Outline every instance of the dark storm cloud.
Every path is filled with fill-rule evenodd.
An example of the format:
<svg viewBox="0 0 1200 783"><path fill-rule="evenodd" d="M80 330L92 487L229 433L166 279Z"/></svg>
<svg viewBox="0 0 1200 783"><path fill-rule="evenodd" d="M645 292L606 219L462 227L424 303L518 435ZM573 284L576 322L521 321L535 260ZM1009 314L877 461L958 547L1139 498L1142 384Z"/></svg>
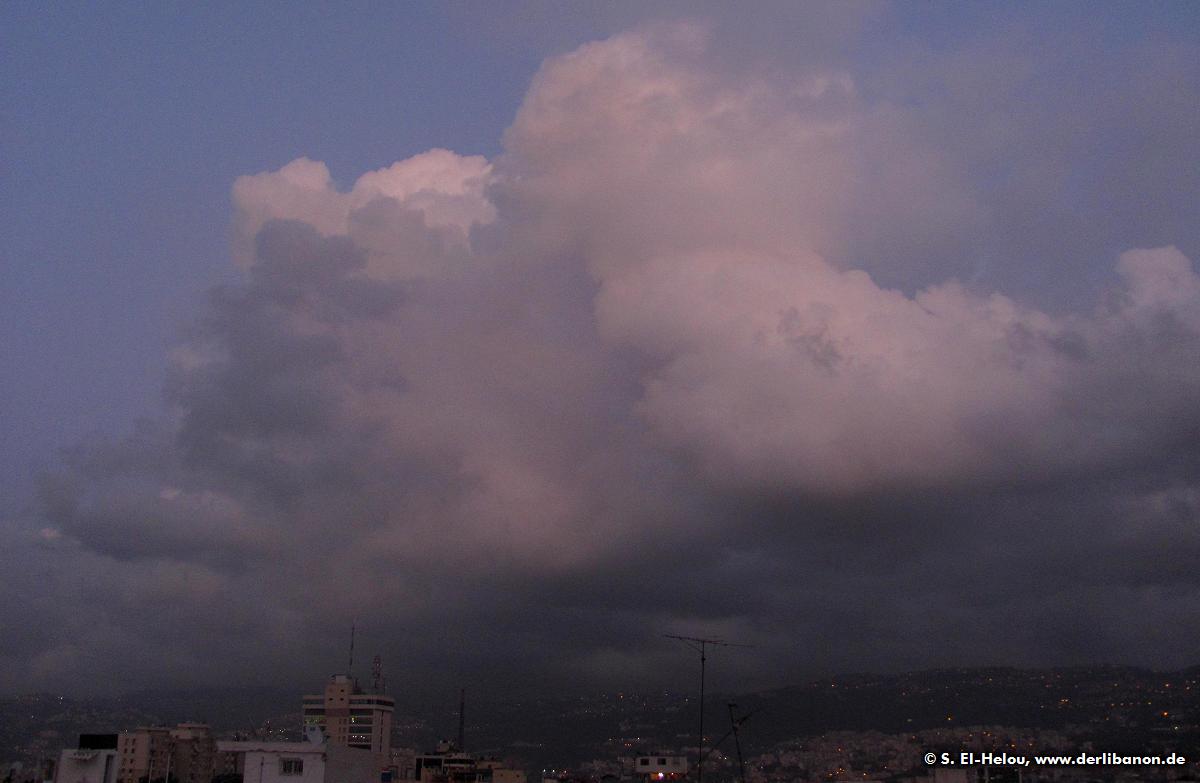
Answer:
<svg viewBox="0 0 1200 783"><path fill-rule="evenodd" d="M947 141L929 132L945 111L969 115L968 88L924 107L846 70L793 62L794 71L732 69L701 25L655 25L549 60L536 77L495 162L433 149L336 190L324 165L305 159L235 182L234 251L245 281L218 289L172 357L165 417L122 440L82 444L44 485L34 565L70 564L69 574L41 572L54 599L31 603L63 632L3 654L11 680L65 681L71 667L106 659L117 682L138 669L161 681L315 677L340 663L341 636L355 616L388 656L407 664L391 681L402 687L492 674L509 685L582 681L678 683L680 658L661 633L714 633L759 644L735 664L747 683L766 684L817 671L977 663L1037 664L1102 659L1172 666L1185 663L1200 634L1172 620L1197 608L1200 498L1200 279L1169 236L1139 250L1140 228L1105 255L1087 242L1089 270L1103 267L1104 295L1043 309L974 283L943 279L982 232L1002 245L1013 275L1050 265L1069 237L1039 238L1010 206L1087 173L1071 142L1036 159L996 190L984 174L995 148L973 155L977 127ZM1173 179L1156 226L1182 227L1187 176ZM1055 112L1052 98L1091 104L1049 88L1039 108L1011 119L1013 139ZM1194 85L1154 87L1185 103ZM1185 160L1191 135L1165 138ZM951 79L952 60L923 78ZM87 584L93 623L77 600ZM1168 101L1161 119L1182 118Z"/></svg>

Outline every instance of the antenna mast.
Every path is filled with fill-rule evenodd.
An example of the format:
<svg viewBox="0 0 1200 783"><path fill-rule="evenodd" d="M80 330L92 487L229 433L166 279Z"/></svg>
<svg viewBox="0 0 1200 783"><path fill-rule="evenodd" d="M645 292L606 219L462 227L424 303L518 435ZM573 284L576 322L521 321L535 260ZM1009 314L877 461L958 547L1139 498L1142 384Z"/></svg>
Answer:
<svg viewBox="0 0 1200 783"><path fill-rule="evenodd" d="M458 734L458 752L465 752L464 741L465 717L465 688L461 688L460 692L459 717Z"/></svg>
<svg viewBox="0 0 1200 783"><path fill-rule="evenodd" d="M737 705L733 703L728 703L728 707L732 733L734 738L739 768L739 779L740 783L745 783L744 763L741 751L738 730L741 724L749 716L744 716L740 719L735 718L735 710Z"/></svg>
<svg viewBox="0 0 1200 783"><path fill-rule="evenodd" d="M700 653L701 670L700 685L699 728L699 748L697 768L697 783L702 783L705 738L704 731L705 672L708 646L742 647L751 647L751 645L732 643L720 639L710 638L691 637L668 634L664 634L665 637L681 641Z"/></svg>
<svg viewBox="0 0 1200 783"><path fill-rule="evenodd" d="M372 670L372 689L374 693L381 693L382 667L381 656L377 654L373 657Z"/></svg>
<svg viewBox="0 0 1200 783"><path fill-rule="evenodd" d="M351 681L353 681L353 671L354 649L356 622L352 620L352 624L349 649L349 660L347 674Z"/></svg>

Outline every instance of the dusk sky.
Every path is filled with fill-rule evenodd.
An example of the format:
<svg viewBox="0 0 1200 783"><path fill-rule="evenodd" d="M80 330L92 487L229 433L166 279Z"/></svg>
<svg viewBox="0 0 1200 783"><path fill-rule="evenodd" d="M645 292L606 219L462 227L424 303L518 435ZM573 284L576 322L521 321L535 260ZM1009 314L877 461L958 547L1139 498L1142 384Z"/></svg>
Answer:
<svg viewBox="0 0 1200 783"><path fill-rule="evenodd" d="M0 596L0 692L98 693L235 683L312 687L343 666L352 621L364 659L381 652L395 693L463 684L474 689L692 687L693 655L662 634L719 636L755 646L714 657L714 688L763 688L830 673L979 665L1045 666L1108 662L1170 669L1200 662L1200 3L766 3L0 4Z"/></svg>

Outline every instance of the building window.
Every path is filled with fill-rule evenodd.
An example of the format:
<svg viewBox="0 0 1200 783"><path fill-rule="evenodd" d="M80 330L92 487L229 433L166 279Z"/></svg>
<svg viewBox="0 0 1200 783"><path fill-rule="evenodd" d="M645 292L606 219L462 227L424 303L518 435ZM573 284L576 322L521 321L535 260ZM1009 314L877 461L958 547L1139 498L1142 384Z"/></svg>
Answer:
<svg viewBox="0 0 1200 783"><path fill-rule="evenodd" d="M649 758L641 758L643 759L639 759L639 765L642 766L649 766L650 761Z"/></svg>
<svg viewBox="0 0 1200 783"><path fill-rule="evenodd" d="M303 774L303 760L298 758L281 758L279 762L279 774L282 776L298 776Z"/></svg>

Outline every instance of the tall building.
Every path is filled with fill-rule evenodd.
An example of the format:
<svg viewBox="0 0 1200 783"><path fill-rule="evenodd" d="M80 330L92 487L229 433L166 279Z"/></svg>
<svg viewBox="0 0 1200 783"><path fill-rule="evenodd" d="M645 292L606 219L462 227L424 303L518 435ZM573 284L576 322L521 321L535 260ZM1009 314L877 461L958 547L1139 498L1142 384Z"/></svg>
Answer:
<svg viewBox="0 0 1200 783"><path fill-rule="evenodd" d="M159 780L165 783L209 783L214 773L216 746L209 726L197 723L183 723L173 727L140 727L133 731L123 733L117 738L118 783L154 783Z"/></svg>
<svg viewBox="0 0 1200 783"><path fill-rule="evenodd" d="M216 744L209 726L205 724L191 723L178 724L170 733L172 758L171 773L172 779L181 783L210 783L213 776L216 751Z"/></svg>
<svg viewBox="0 0 1200 783"><path fill-rule="evenodd" d="M166 727L139 727L138 729L120 734L117 747L120 766L118 776L119 783L139 783L143 779L154 781L166 777L170 750L170 729Z"/></svg>
<svg viewBox="0 0 1200 783"><path fill-rule="evenodd" d="M356 682L346 675L333 675L321 695L307 695L303 697L303 718L305 731L315 727L320 728L331 745L371 750L379 759L382 767L388 765L390 754L392 717L394 710L394 699L381 693L365 693L358 687Z"/></svg>

